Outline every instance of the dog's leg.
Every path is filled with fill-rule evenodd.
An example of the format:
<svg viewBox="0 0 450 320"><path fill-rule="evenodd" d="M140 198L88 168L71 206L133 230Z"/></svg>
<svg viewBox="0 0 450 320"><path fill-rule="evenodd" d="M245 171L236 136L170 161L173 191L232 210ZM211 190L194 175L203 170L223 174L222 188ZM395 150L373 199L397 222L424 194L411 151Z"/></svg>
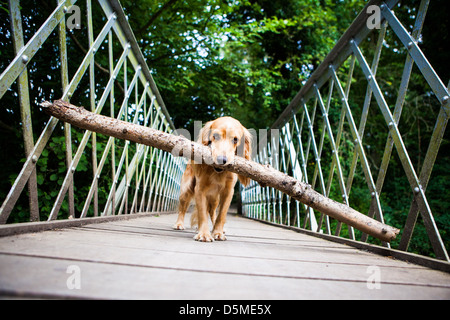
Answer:
<svg viewBox="0 0 450 320"><path fill-rule="evenodd" d="M231 188L226 188L221 192L220 199L219 211L215 222L213 231L212 235L215 240L219 240L223 241L226 240L226 236L225 236L223 228L226 221L226 217L234 192L234 186Z"/></svg>
<svg viewBox="0 0 450 320"><path fill-rule="evenodd" d="M219 199L217 196L213 196L215 197L212 197L207 200L208 202L208 212L213 226L215 225L216 217L216 210L219 204Z"/></svg>
<svg viewBox="0 0 450 320"><path fill-rule="evenodd" d="M192 164L188 164L184 173L181 180L181 186L178 212L179 212L177 220L173 228L177 230L185 230L184 223L185 214L189 206L191 201L194 194L194 190L196 182L192 168Z"/></svg>
<svg viewBox="0 0 450 320"><path fill-rule="evenodd" d="M209 230L207 209L206 196L204 192L201 192L200 188L196 188L195 193L195 197L198 219L198 233L194 237L195 240L205 242L212 242L213 239Z"/></svg>
<svg viewBox="0 0 450 320"><path fill-rule="evenodd" d="M177 220L173 227L176 230L183 230L185 229L184 224L184 220L186 212L189 207L191 200L193 196L193 193L188 190L188 191L180 195L180 200L178 212L179 212Z"/></svg>

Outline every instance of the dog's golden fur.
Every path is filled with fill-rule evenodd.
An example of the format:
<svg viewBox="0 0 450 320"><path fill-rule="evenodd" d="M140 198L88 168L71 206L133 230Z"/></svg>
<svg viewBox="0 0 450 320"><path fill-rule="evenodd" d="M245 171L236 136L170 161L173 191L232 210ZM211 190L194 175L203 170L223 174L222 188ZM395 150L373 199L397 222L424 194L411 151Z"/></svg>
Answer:
<svg viewBox="0 0 450 320"><path fill-rule="evenodd" d="M184 230L184 217L192 199L195 200L196 208L191 217L191 226L198 224L198 232L194 238L199 241L208 242L215 240L226 240L223 229L226 219L226 215L232 199L237 178L245 186L249 185L250 179L228 171L217 169L205 164L197 164L190 160L181 179L179 214L173 229ZM230 117L222 117L215 120L207 122L200 132L197 142L210 147L213 159L216 164L232 163L236 155L242 156L247 159L251 159L251 133L237 120ZM208 226L208 215L210 216L213 226L212 235ZM219 212L216 217L216 208Z"/></svg>

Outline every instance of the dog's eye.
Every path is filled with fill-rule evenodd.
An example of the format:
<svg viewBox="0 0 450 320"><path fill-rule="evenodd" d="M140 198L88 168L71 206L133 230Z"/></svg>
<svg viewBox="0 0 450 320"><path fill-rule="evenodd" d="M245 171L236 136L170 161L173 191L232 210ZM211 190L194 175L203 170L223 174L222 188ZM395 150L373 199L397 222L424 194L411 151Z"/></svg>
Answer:
<svg viewBox="0 0 450 320"><path fill-rule="evenodd" d="M208 146L210 146L212 142L213 141L208 141Z"/></svg>
<svg viewBox="0 0 450 320"><path fill-rule="evenodd" d="M233 140L233 143L236 144L237 144L239 140L236 136Z"/></svg>
<svg viewBox="0 0 450 320"><path fill-rule="evenodd" d="M216 133L214 134L213 135L214 140L218 140L216 141L220 140L220 135Z"/></svg>

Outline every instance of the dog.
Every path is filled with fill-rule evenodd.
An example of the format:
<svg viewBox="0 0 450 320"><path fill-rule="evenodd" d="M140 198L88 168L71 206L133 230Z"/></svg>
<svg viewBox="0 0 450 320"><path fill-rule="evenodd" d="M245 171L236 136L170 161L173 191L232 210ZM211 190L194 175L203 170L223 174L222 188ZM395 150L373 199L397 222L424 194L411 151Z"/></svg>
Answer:
<svg viewBox="0 0 450 320"><path fill-rule="evenodd" d="M215 240L224 241L226 237L223 228L226 221L226 215L232 199L235 185L238 179L246 187L250 182L250 178L204 164L198 164L191 160L187 165L181 180L178 216L177 220L173 228L177 230L184 230L184 217L192 199L194 198L196 207L191 217L191 227L198 224L198 233L194 236L195 240L203 242L211 242ZM221 117L215 120L207 122L200 131L197 142L210 147L214 163L222 165L233 162L238 155L250 160L252 139L250 132L237 120L231 117ZM213 229L211 234L208 224L208 214L213 225ZM216 208L219 212L216 217Z"/></svg>

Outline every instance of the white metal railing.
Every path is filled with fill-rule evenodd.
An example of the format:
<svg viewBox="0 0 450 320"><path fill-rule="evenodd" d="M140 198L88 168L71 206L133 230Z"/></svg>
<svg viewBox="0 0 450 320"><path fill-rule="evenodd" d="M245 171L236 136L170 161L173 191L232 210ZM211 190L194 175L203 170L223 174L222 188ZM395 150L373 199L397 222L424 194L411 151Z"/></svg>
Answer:
<svg viewBox="0 0 450 320"><path fill-rule="evenodd" d="M81 132L67 124L60 124L57 118L44 116L36 101L30 100L30 90L39 90L38 85L29 85L28 68L32 63L34 68L45 68L44 64L39 65L34 59L39 53L48 55L47 59L54 59L57 67L51 70L50 79L54 79L62 93L59 97L50 92L43 93L42 99L61 99L79 104L83 101L85 106L95 112L161 130L170 133L175 129L121 7L118 1L102 0L77 4L75 0L59 1L51 13L31 38L25 44L21 12L19 1L11 0L8 7L11 26L11 35L9 39L14 45L15 55L0 76L0 103L7 96L17 103L9 107L13 113L21 114L21 123L26 159L5 199L1 199L0 223L28 220L33 221L108 215L118 215L137 212L174 211L178 203L179 184L185 165L184 160L157 149L108 137L101 137L89 131ZM41 172L41 167L51 162L50 155L55 138L63 136L65 145L64 165ZM104 24L94 30L93 11L102 13L102 17L94 20ZM87 21L81 21L81 6L87 14ZM52 44L57 44L57 57L53 57ZM57 190L49 190L51 181L56 181ZM42 132L35 132L38 127L43 127ZM71 77L69 69L76 69ZM39 138L34 141L34 134ZM29 190L24 191L26 184Z"/></svg>
<svg viewBox="0 0 450 320"><path fill-rule="evenodd" d="M410 187L411 201L406 221L396 227L402 230L400 242L396 244L397 249L407 251L415 228L418 215L420 214L435 255L439 259L449 261L448 253L428 201L426 190L450 114L449 91L428 61L418 44L429 2L423 0L416 9L416 22L410 33L396 16L394 10L398 8L396 0L388 1L370 1L322 63L273 125L271 138L261 145L255 160L264 163L268 163L277 169L301 179L328 197L333 186L341 196L334 199L353 206L349 199L357 170L361 171L366 188L365 195L369 202L367 214L383 222L387 219L383 210L382 199L383 186L394 149L398 156ZM333 223L329 217L315 212L310 207L301 204L276 190L253 183L241 193L245 216L309 230L315 232L342 236L342 224L338 221ZM441 105L431 136L427 153L419 170L414 168L398 125L402 113L412 71L414 64L420 69L420 74L429 86L437 104ZM390 107L377 79L377 70L388 30L396 36L407 53L396 103ZM371 166L367 157L367 147L364 143L366 125L371 105L376 104L384 119L387 138L384 150L377 150L381 161L377 169ZM356 69L365 77L367 87L363 105L355 105L351 89ZM369 36L378 38L372 61L368 62L360 47ZM346 226L345 238L367 242L369 237L365 234L357 235L352 227ZM379 14L380 28L371 28L368 22L375 12ZM352 159L351 167L344 169L341 163L343 158ZM331 113L340 115L330 122ZM355 113L360 115L359 124L355 118ZM351 148L344 140L351 140ZM341 79L346 73L347 79ZM391 244L383 243L387 248Z"/></svg>

